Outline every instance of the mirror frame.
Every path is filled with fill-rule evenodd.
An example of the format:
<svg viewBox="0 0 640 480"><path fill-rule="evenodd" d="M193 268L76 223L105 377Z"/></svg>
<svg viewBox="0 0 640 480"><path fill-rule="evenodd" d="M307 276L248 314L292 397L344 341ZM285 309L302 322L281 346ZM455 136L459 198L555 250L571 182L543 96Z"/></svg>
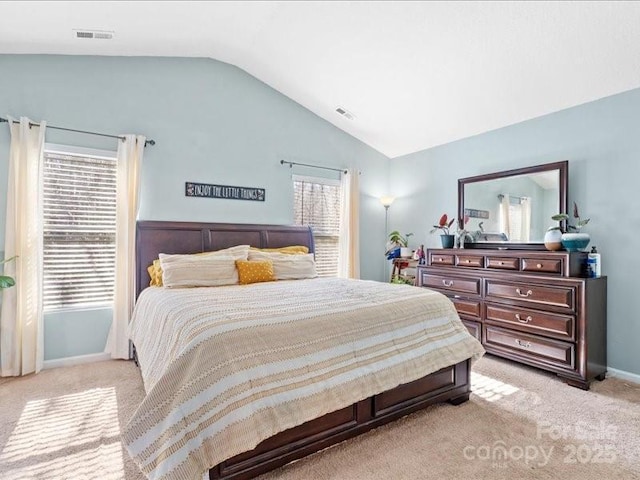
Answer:
<svg viewBox="0 0 640 480"><path fill-rule="evenodd" d="M464 188L467 184L509 177L555 170L559 170L559 198L558 213L567 213L568 203L568 161L563 161L516 169L458 179L458 218L464 218ZM528 242L529 243L491 242L475 242L471 243L465 243L464 248L470 248L501 249L545 250L544 243ZM562 228L565 222L562 222Z"/></svg>

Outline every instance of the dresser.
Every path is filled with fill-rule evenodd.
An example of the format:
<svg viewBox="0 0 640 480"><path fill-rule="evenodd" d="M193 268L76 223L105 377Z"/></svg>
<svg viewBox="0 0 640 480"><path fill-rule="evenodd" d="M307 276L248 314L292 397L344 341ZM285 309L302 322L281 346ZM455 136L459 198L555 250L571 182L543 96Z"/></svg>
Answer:
<svg viewBox="0 0 640 480"><path fill-rule="evenodd" d="M606 320L607 278L584 278L580 277L587 253L581 252L558 252L515 250L487 250L475 249L428 249L426 263L417 268L417 285L439 291L451 299L468 331L480 341L488 353L553 372L572 386L588 389L593 379L603 380L606 372Z"/></svg>

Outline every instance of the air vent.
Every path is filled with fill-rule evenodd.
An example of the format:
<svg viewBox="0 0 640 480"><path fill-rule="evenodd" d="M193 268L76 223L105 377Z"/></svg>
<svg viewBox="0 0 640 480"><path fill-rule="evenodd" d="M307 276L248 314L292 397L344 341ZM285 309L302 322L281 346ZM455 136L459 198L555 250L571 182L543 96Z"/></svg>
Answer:
<svg viewBox="0 0 640 480"><path fill-rule="evenodd" d="M336 110L336 112L348 119L350 120L354 120L356 118L355 115L345 109L341 107L337 107Z"/></svg>
<svg viewBox="0 0 640 480"><path fill-rule="evenodd" d="M113 39L114 35L114 31L88 30L74 30L74 38L83 39L96 39L109 40Z"/></svg>

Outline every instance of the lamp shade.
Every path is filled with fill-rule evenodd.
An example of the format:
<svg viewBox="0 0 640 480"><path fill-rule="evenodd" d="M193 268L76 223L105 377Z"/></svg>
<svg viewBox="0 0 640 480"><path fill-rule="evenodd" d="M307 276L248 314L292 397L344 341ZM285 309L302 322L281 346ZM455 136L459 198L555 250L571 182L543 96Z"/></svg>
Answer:
<svg viewBox="0 0 640 480"><path fill-rule="evenodd" d="M387 208L394 202L395 198L396 197L390 196L384 196L380 197L380 199L381 204L386 208Z"/></svg>

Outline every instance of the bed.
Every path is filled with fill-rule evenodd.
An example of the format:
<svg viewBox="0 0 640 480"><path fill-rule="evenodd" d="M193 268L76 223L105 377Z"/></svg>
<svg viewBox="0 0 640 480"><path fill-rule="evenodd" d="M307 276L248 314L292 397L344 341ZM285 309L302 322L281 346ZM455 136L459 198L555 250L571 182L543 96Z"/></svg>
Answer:
<svg viewBox="0 0 640 480"><path fill-rule="evenodd" d="M309 227L144 221L137 224L136 290L139 298L131 331L147 395L122 434L129 453L149 478L166 479L197 478L208 469L210 479L248 479L432 404L447 401L456 405L469 399L470 361L482 354L482 347L467 332L449 301L438 293L412 287L335 279L290 280L249 285L186 289L147 288L150 279L147 268L160 253L188 254L212 251L244 244L266 249L304 244L313 253L313 237ZM391 323L381 320L400 310L404 313ZM215 318L215 334L210 333L209 318ZM303 355L297 351L299 345L313 349ZM341 339L338 346L326 342L333 336ZM230 372L212 363L229 364ZM254 370L265 377L247 377Z"/></svg>

